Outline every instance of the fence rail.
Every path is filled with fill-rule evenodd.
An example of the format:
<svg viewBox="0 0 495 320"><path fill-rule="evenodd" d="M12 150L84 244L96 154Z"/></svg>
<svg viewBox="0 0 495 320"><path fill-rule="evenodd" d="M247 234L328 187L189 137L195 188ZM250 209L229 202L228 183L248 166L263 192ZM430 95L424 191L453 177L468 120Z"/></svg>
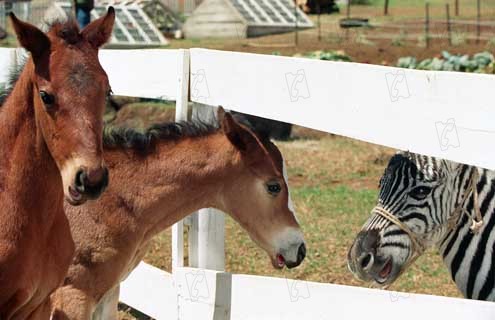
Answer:
<svg viewBox="0 0 495 320"><path fill-rule="evenodd" d="M495 86L495 76L452 72L422 71L353 63L334 62L200 49L184 50L140 50L118 51L102 50L100 54L102 64L108 75L115 94L177 100L177 116L182 119L187 115L188 95L193 102L213 106L221 105L226 108L263 117L279 120L374 143L487 168L495 170L495 127L492 91ZM231 274L216 271L183 267L181 222L173 227L173 271L171 275L142 263L122 285L121 300L157 319L267 319L322 320L338 318L390 318L400 313L402 319L410 319L442 317L452 320L471 318L492 320L495 316L495 303L412 294L284 279ZM14 50L0 48L0 82L4 81ZM202 229L207 235L214 232L215 225ZM206 241L218 241L213 237L205 236Z"/></svg>

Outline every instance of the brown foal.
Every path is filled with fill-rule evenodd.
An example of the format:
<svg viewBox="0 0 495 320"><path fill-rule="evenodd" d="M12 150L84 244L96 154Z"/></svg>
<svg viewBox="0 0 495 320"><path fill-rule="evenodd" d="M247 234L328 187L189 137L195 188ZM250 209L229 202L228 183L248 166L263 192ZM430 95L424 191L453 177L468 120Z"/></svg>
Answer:
<svg viewBox="0 0 495 320"><path fill-rule="evenodd" d="M119 285L143 258L152 237L192 212L205 207L213 207L229 213L269 255L275 268L294 267L300 264L306 255L303 237L293 212L282 155L276 146L267 139L261 139L248 129L234 120L230 114L219 111L221 128L217 129L189 123L181 124L174 123L153 127L144 134L134 133L130 130L106 136L104 158L110 169L112 179L108 189L99 201L76 207L66 206L66 213L69 219L76 246L76 255L64 284L52 296L57 315L62 319L103 319L116 319Z"/></svg>
<svg viewBox="0 0 495 320"><path fill-rule="evenodd" d="M20 44L31 53L12 91L0 110L0 319L49 319L48 296L63 282L74 252L74 245L63 206L64 196L70 203L77 205L98 197L107 185L108 171L103 164L102 149L102 117L109 86L107 76L98 61L98 48L110 38L114 20L114 11L110 8L107 15L89 25L81 32L74 22L54 23L48 33L44 33L34 26L20 21L12 14L11 21Z"/></svg>

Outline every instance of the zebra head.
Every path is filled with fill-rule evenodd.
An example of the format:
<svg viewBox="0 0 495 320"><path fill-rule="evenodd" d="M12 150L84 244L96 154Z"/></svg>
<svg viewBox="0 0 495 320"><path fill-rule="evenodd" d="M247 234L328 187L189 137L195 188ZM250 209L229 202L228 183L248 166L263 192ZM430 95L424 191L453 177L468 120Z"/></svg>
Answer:
<svg viewBox="0 0 495 320"><path fill-rule="evenodd" d="M459 193L455 187L466 173L467 166L448 161L406 152L401 152L392 157L380 181L380 188L378 204L372 211L371 216L357 236L348 253L348 266L352 273L358 278L365 281L373 281L382 286L387 286L394 282L407 267L428 247L437 244L447 232L449 219L456 206Z"/></svg>

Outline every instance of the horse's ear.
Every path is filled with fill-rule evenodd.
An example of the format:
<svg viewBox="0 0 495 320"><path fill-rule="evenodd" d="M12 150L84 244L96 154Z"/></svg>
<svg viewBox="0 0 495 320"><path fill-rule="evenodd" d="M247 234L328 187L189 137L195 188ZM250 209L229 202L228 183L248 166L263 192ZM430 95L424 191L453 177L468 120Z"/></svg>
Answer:
<svg viewBox="0 0 495 320"><path fill-rule="evenodd" d="M14 13L10 13L10 18L15 32L20 45L30 52L35 60L36 59L41 56L44 52L50 48L50 40L41 30L34 26L28 23L22 21L17 18Z"/></svg>
<svg viewBox="0 0 495 320"><path fill-rule="evenodd" d="M252 134L245 128L235 121L231 114L223 112L223 119L219 118L222 129L224 133L232 144L241 152L247 152L248 145L256 143L256 140Z"/></svg>
<svg viewBox="0 0 495 320"><path fill-rule="evenodd" d="M81 33L86 40L90 42L93 47L98 48L104 44L110 39L112 32L115 19L115 12L114 8L110 6L108 10L106 15L92 22L83 29Z"/></svg>
<svg viewBox="0 0 495 320"><path fill-rule="evenodd" d="M250 160L250 162L255 162L264 158L269 154L263 144L253 132L245 126L237 122L230 113L224 113L221 125L223 131L233 146L243 154L245 158Z"/></svg>

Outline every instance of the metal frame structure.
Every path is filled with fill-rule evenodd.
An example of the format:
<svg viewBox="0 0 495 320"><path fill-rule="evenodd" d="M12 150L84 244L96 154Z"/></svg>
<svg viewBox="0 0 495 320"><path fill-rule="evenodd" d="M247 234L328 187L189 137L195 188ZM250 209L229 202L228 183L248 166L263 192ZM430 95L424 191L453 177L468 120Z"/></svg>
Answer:
<svg viewBox="0 0 495 320"><path fill-rule="evenodd" d="M262 26L273 27L288 27L293 28L296 22L296 14L297 16L297 26L301 28L310 28L314 26L312 22L300 8L295 8L293 2L289 0L229 0L232 4L239 12L247 22L248 26L254 26L258 27Z"/></svg>
<svg viewBox="0 0 495 320"><path fill-rule="evenodd" d="M110 45L122 47L133 46L131 47L162 46L169 43L142 9L138 1L113 1L97 4L91 14L93 19L97 19L106 13L107 6L111 5L115 8L116 14L116 18L113 33L110 41ZM63 15L72 15L72 5L68 2L57 2L56 5Z"/></svg>

